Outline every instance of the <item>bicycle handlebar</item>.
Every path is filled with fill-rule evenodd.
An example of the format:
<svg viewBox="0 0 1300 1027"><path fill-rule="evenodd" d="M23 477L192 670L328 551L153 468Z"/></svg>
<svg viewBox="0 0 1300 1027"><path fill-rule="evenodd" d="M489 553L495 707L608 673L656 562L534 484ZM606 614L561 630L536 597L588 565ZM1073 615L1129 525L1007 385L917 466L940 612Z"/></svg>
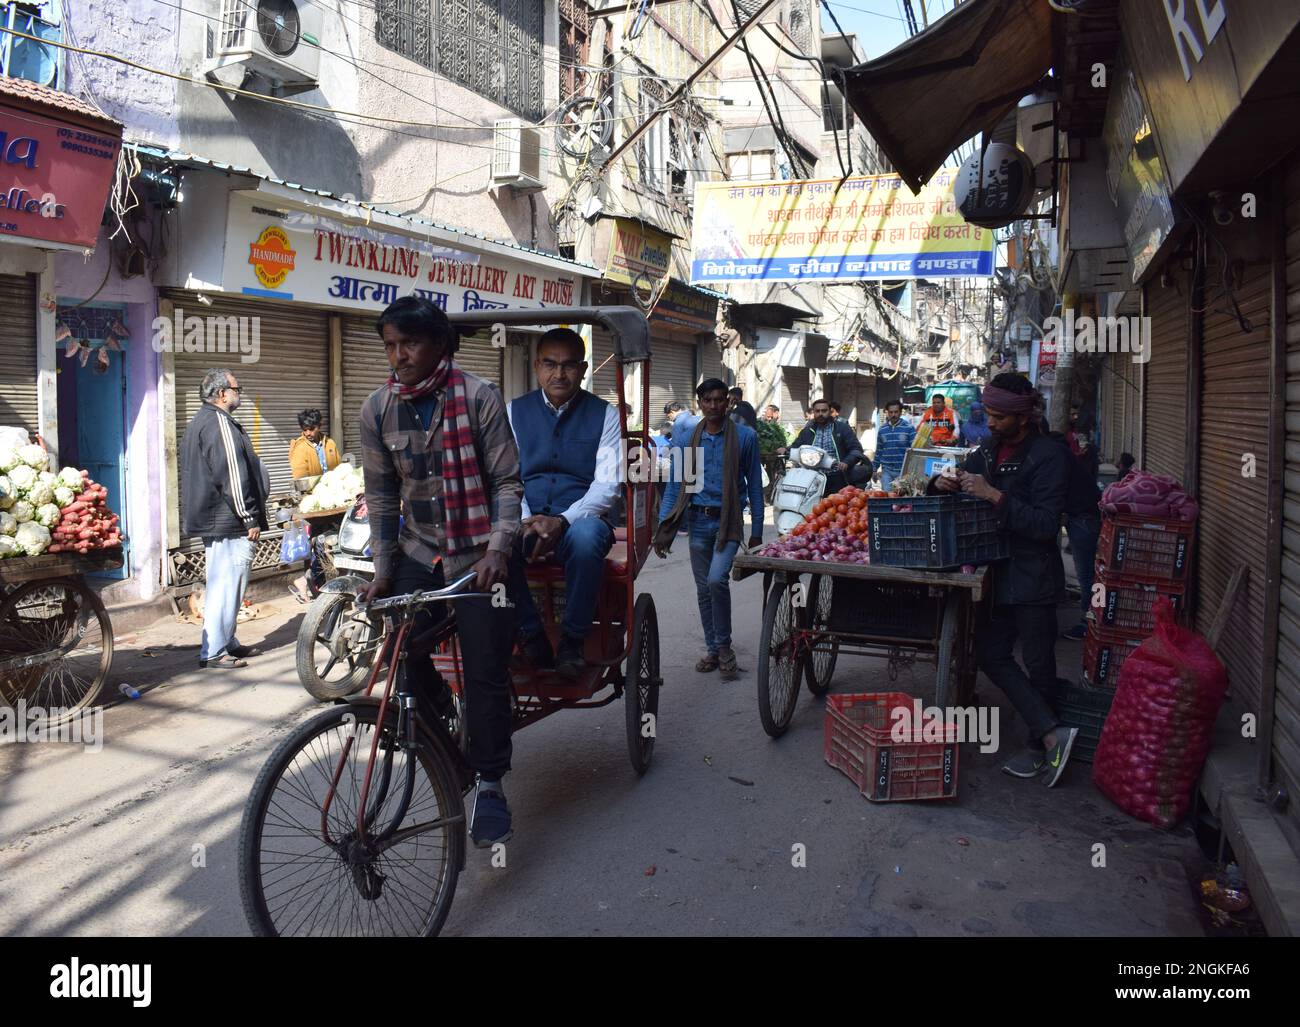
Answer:
<svg viewBox="0 0 1300 1027"><path fill-rule="evenodd" d="M358 613L366 614L399 608L413 609L449 599L454 599L484 597L491 598L493 593L471 592L460 591L475 581L476 575L474 571L469 571L456 580L440 589L413 592L374 600L367 603L356 603Z"/></svg>

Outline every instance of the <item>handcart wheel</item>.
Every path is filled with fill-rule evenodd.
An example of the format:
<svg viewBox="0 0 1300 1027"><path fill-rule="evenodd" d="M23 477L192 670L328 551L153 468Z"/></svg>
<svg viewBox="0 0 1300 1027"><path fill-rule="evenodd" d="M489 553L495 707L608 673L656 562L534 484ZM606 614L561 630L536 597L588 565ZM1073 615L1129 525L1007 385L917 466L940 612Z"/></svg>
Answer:
<svg viewBox="0 0 1300 1027"><path fill-rule="evenodd" d="M657 732L657 714L660 688L659 637L655 607L651 595L645 593L637 597L632 624L633 638L626 668L624 702L629 758L638 775L644 774L651 764Z"/></svg>
<svg viewBox="0 0 1300 1027"><path fill-rule="evenodd" d="M25 583L0 602L0 666L15 658L36 657L28 666L0 672L0 705L12 707L24 700L28 708L39 707L50 713L45 723L53 725L70 721L96 702L109 675L113 653L113 632L108 614L97 594L76 579L55 579Z"/></svg>
<svg viewBox="0 0 1300 1027"><path fill-rule="evenodd" d="M757 692L760 717L764 730L773 738L780 737L787 729L796 704L804 657L796 648L795 636L799 618L793 605L789 586L778 580L767 598L759 649L757 675Z"/></svg>
<svg viewBox="0 0 1300 1027"><path fill-rule="evenodd" d="M942 625L938 644L935 705L941 708L948 706L952 698L953 689L957 682L957 650L956 646L961 599L957 592L949 592L945 601Z"/></svg>
<svg viewBox="0 0 1300 1027"><path fill-rule="evenodd" d="M825 575L813 575L809 585L804 613L805 627L810 630L824 630L813 640L813 647L805 660L805 681L810 692L815 696L824 695L829 689L837 660L839 639L825 630L829 624L832 605L834 579Z"/></svg>

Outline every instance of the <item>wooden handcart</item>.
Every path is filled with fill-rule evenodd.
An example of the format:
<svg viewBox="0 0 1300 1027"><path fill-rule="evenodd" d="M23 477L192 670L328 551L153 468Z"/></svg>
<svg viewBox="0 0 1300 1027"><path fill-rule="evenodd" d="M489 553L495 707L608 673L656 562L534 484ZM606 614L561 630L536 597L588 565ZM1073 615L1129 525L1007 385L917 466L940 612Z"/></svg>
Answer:
<svg viewBox="0 0 1300 1027"><path fill-rule="evenodd" d="M919 660L936 665L935 705L942 707L968 701L976 681L975 622L979 604L989 595L987 566L970 574L738 554L732 569L736 581L757 573L764 574L764 614L758 655L757 686L759 713L765 732L779 738L790 725L802 679L817 697L828 691L837 659L841 653L887 658L891 682L897 679L899 669Z"/></svg>
<svg viewBox="0 0 1300 1027"><path fill-rule="evenodd" d="M38 707L49 725L70 721L98 701L112 670L113 632L109 615L97 593L85 583L84 575L119 568L124 563L121 547L84 554L49 554L0 560L0 707L16 708L23 701L30 714Z"/></svg>

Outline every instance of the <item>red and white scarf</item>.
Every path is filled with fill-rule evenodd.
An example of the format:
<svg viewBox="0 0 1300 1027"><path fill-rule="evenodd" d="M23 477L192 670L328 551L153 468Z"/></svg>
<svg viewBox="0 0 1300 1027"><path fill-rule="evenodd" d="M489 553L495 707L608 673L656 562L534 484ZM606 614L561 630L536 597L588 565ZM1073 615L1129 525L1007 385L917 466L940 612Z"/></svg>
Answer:
<svg viewBox="0 0 1300 1027"><path fill-rule="evenodd" d="M394 374L387 383L391 393L408 401L419 400L441 389L445 390L442 427L442 472L446 543L449 553L469 549L487 543L491 534L491 520L486 491L470 425L464 375L451 359L445 359L429 377L411 386L402 385Z"/></svg>

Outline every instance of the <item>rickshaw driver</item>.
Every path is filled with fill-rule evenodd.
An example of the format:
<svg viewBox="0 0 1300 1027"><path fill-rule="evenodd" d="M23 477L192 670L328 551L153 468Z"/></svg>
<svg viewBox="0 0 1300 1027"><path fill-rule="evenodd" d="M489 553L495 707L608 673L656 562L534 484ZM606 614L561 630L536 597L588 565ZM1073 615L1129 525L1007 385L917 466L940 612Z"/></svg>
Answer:
<svg viewBox="0 0 1300 1027"><path fill-rule="evenodd" d="M521 546L510 566L510 596L516 607L521 646L536 669L555 669L562 675L576 679L584 668L584 644L593 622L606 559L613 542L613 529L604 518L618 494L622 436L619 415L613 406L580 387L587 368L584 338L569 328L554 328L540 338L533 370L541 387L512 401L506 409L519 447L524 494ZM565 567L565 609L558 652L554 654L527 585L524 558L541 559L554 551Z"/></svg>
<svg viewBox="0 0 1300 1027"><path fill-rule="evenodd" d="M497 387L461 370L453 360L458 338L445 313L427 299L412 296L398 299L383 312L376 325L393 375L361 406L360 439L376 578L360 595L364 600L437 588L473 569L477 592L488 592L507 579L508 559L519 530L521 492L518 453ZM508 662L513 632L511 610L481 596L452 602L463 661L470 764L479 778L470 819L470 836L479 848L510 839L511 817L500 778L510 769L512 717ZM436 706L449 700L451 694L418 637L432 624L433 614L426 608L416 616L405 662L410 683Z"/></svg>

